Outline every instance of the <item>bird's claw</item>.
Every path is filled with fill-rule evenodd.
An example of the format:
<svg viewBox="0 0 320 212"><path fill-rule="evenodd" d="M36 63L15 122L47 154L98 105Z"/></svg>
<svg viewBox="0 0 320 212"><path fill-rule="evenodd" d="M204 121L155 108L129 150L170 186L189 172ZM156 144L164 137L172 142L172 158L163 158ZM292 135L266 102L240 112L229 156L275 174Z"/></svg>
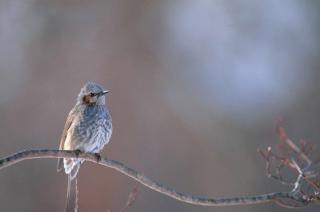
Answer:
<svg viewBox="0 0 320 212"><path fill-rule="evenodd" d="M82 152L81 150L77 149L76 148L75 153L78 158L79 156Z"/></svg>
<svg viewBox="0 0 320 212"><path fill-rule="evenodd" d="M94 153L94 154L96 158L97 163L98 162L101 161L101 155L98 153Z"/></svg>

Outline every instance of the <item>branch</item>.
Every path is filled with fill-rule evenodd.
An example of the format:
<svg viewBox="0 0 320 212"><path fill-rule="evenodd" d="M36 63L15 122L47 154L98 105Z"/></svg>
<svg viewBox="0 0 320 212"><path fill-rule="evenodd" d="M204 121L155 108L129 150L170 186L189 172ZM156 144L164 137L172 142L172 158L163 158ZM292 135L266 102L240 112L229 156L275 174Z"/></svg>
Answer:
<svg viewBox="0 0 320 212"><path fill-rule="evenodd" d="M291 193L301 196L305 199L313 201L315 203L320 203L320 184L319 171L317 168L319 165L319 161L314 161L311 156L315 149L315 146L305 141L300 141L300 145L296 145L287 135L285 130L279 122L276 127L280 142L275 145L274 148L270 146L263 150L258 150L261 155L266 160L266 171L268 177L276 180L285 185L292 187ZM296 203L291 201L285 201L281 200L275 202L283 206L292 207L296 207ZM284 169L290 172L291 178L295 176L295 181L290 181L283 175L288 175L289 173L285 173Z"/></svg>
<svg viewBox="0 0 320 212"><path fill-rule="evenodd" d="M294 202L289 206L298 207L303 207L315 201L312 199L307 199L302 196L298 196L291 192L283 192L271 193L253 196L246 196L226 198L211 198L194 196L176 191L150 179L141 173L140 173L118 161L113 160L106 158L102 158L97 154L85 153L78 151L52 150L42 149L40 150L26 150L9 156L4 158L0 159L0 169L2 169L22 161L30 159L51 158L78 158L111 168L135 180L145 186L153 190L180 201L194 205L211 206L220 206L243 205L267 203L273 201L278 203L287 201Z"/></svg>
<svg viewBox="0 0 320 212"><path fill-rule="evenodd" d="M307 162L307 163L309 167L312 163L312 160L302 151L301 150L291 139L289 139L284 129L281 125L281 123L278 123L277 126L278 135L279 135L281 141L287 144L294 152L300 156L301 156L301 158Z"/></svg>

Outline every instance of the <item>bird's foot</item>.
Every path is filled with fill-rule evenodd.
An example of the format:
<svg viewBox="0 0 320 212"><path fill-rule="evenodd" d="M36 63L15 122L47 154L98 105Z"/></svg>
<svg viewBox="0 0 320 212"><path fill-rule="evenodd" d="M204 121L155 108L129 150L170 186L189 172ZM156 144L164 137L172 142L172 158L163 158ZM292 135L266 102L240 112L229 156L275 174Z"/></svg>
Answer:
<svg viewBox="0 0 320 212"><path fill-rule="evenodd" d="M79 149L76 149L75 151L76 157L80 157L78 156L83 152Z"/></svg>
<svg viewBox="0 0 320 212"><path fill-rule="evenodd" d="M99 162L101 161L101 155L98 153L94 153L95 157L96 157L96 161Z"/></svg>

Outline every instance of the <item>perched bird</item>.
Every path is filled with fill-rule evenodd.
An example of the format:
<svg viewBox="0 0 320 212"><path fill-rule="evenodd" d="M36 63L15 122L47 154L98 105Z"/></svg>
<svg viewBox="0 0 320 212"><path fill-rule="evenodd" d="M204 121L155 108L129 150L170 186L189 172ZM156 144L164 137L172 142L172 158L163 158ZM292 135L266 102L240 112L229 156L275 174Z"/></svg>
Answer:
<svg viewBox="0 0 320 212"><path fill-rule="evenodd" d="M104 145L108 143L110 140L112 132L112 122L111 117L105 103L105 95L110 91L104 90L102 86L96 83L88 82L82 88L79 94L75 105L69 113L62 133L59 150L79 150L83 152L98 153L103 149ZM66 212L77 211L77 176L80 166L83 161L82 159L67 159L59 158L57 167L58 171L63 169L68 176L68 182L67 199Z"/></svg>

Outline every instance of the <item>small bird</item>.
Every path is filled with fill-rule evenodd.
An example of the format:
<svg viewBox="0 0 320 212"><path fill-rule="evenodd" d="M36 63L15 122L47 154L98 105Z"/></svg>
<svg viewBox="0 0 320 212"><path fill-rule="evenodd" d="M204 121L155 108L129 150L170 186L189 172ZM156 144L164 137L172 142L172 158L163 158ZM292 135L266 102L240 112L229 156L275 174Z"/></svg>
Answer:
<svg viewBox="0 0 320 212"><path fill-rule="evenodd" d="M102 150L105 144L109 143L112 133L112 120L105 102L105 95L110 91L104 90L102 86L96 83L91 82L87 82L82 88L77 98L76 103L69 113L63 130L60 142L59 150L78 150L83 152L98 153ZM60 171L64 168L65 173L68 175L68 182L67 199L66 212L77 211L78 203L77 192L77 176L80 166L83 161L82 159L65 159L61 158L58 159L57 170Z"/></svg>

